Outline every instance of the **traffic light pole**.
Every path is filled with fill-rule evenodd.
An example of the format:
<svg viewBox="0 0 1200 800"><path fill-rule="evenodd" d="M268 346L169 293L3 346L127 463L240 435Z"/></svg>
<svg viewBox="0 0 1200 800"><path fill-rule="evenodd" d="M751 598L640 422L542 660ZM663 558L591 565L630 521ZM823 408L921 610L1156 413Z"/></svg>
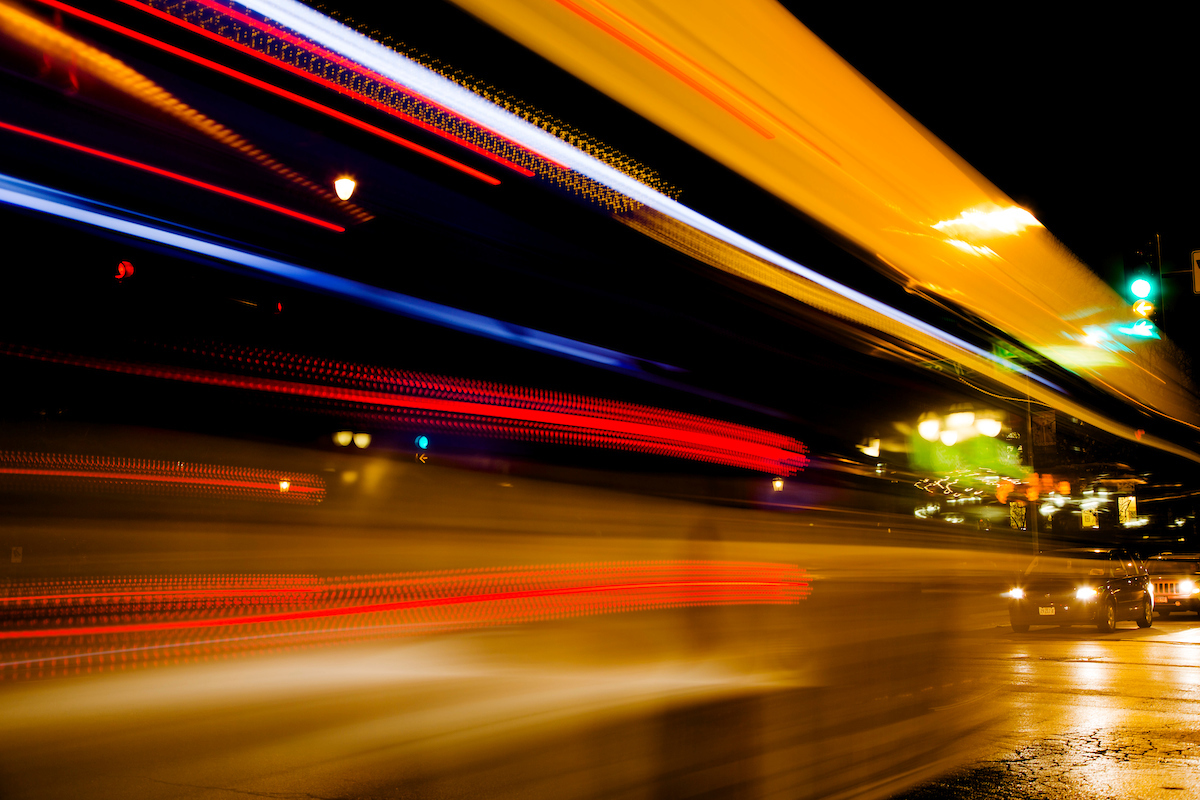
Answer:
<svg viewBox="0 0 1200 800"><path fill-rule="evenodd" d="M1026 514L1026 518L1032 538L1033 554L1037 556L1039 552L1038 522L1039 510L1035 502L1031 501ZM1032 397L1027 394L1027 438L1026 443L1029 465L1031 472L1035 472L1034 451L1034 436L1032 424Z"/></svg>

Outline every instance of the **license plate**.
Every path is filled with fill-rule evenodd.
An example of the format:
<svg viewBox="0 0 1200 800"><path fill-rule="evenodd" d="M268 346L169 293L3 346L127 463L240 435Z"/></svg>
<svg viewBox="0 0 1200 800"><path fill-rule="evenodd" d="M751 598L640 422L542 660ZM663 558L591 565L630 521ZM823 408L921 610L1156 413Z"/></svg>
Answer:
<svg viewBox="0 0 1200 800"><path fill-rule="evenodd" d="M1045 616L1051 616L1055 614L1055 607L1039 607L1039 614Z"/></svg>

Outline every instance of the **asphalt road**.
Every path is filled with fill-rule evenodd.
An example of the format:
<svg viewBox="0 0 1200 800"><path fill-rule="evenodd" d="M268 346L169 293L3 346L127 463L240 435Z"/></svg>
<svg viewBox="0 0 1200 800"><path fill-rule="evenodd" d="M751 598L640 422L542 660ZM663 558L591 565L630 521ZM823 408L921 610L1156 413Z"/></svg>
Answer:
<svg viewBox="0 0 1200 800"><path fill-rule="evenodd" d="M1143 631L1127 621L1113 634L1101 635L1093 627L1043 627L1018 635L1001 626L978 632L977 672L1012 687L1012 711L995 730L990 753L970 766L897 796L898 800L941 800L945 798L1028 798L1086 800L1105 798L1170 798L1177 800L1200 798L1200 618L1190 613L1157 620L1152 628Z"/></svg>

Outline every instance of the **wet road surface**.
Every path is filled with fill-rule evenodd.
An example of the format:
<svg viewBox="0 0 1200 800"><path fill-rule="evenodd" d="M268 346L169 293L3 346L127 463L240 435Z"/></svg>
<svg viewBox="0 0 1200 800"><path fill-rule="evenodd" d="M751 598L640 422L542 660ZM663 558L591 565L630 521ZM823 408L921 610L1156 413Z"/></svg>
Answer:
<svg viewBox="0 0 1200 800"><path fill-rule="evenodd" d="M1115 633L1103 636L1090 627L1038 628L1021 635L1001 626L980 634L977 660L980 672L1013 685L1012 714L997 731L989 753L971 765L896 796L900 800L942 800L946 798L1031 798L1085 800L1144 798L1200 798L1200 620L1192 613L1156 620L1152 629L1142 630L1123 622Z"/></svg>

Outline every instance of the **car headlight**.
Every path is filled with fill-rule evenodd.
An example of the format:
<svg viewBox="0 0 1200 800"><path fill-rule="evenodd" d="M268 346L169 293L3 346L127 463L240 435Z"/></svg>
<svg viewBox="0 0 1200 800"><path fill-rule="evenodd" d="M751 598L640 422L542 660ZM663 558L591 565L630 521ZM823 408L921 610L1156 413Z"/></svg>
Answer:
<svg viewBox="0 0 1200 800"><path fill-rule="evenodd" d="M1012 589L1004 593L1004 595L1013 599L1023 599L1025 594L1022 588L1013 588Z"/></svg>
<svg viewBox="0 0 1200 800"><path fill-rule="evenodd" d="M1178 585L1178 591L1183 594L1193 594L1197 593L1197 588L1195 582L1191 580L1181 580Z"/></svg>
<svg viewBox="0 0 1200 800"><path fill-rule="evenodd" d="M1084 586L1086 587L1079 587L1076 592L1076 598L1083 601L1089 600L1095 598L1097 594L1096 588Z"/></svg>

